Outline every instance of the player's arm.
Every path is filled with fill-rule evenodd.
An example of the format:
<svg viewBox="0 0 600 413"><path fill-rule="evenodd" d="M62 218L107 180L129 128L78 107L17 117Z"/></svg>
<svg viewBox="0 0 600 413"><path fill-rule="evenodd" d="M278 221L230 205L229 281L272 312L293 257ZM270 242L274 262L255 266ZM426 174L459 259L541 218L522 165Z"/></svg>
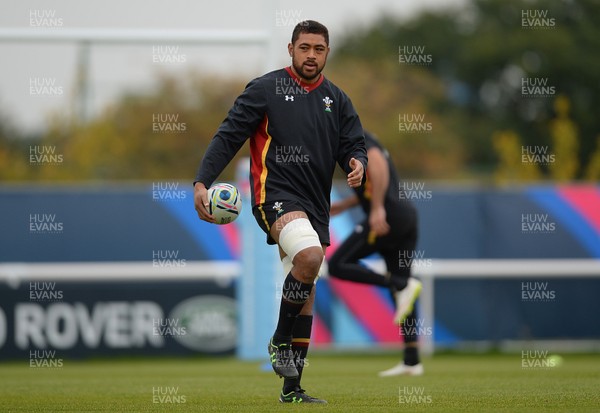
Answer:
<svg viewBox="0 0 600 413"><path fill-rule="evenodd" d="M332 203L330 210L330 215L333 216L337 215L359 204L359 198L355 194L344 199Z"/></svg>
<svg viewBox="0 0 600 413"><path fill-rule="evenodd" d="M369 225L371 229L378 236L382 236L388 233L390 229L386 219L385 201L385 197L389 183L389 169L387 160L383 152L378 147L374 146L367 151L369 160L368 169L367 171L371 188L371 205L369 219Z"/></svg>
<svg viewBox="0 0 600 413"><path fill-rule="evenodd" d="M265 116L266 108L266 97L263 86L257 78L247 85L243 93L238 97L210 143L199 166L194 182L194 198L195 208L200 219L210 222L214 222L214 218L208 212L208 205L207 190L230 162L249 137L253 135L256 129Z"/></svg>
<svg viewBox="0 0 600 413"><path fill-rule="evenodd" d="M353 188L359 187L364 181L367 164L367 154L363 130L358 116L350 100L345 94L340 93L341 107L340 137L339 146L337 162L348 175L347 181L349 186Z"/></svg>

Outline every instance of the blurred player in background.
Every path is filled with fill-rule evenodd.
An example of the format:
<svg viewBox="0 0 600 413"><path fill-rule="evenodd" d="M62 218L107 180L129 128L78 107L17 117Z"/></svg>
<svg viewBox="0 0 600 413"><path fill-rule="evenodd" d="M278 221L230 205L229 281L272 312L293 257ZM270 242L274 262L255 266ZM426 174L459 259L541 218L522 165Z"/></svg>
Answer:
<svg viewBox="0 0 600 413"><path fill-rule="evenodd" d="M354 232L339 247L329 261L329 273L334 277L346 280L389 288L396 305L395 322L400 326L405 344L403 361L391 369L378 373L382 377L406 374L411 375L422 375L423 367L419 360L414 304L422 288L421 282L410 277L412 260L401 259L401 257L411 257L417 242L417 214L413 205L405 198L400 197L397 173L385 149L371 134L365 131L365 137L369 161L366 174L367 178L364 186L354 188L355 195L333 204L331 208L331 216L336 215L349 208L360 205L366 214L365 220L355 227ZM379 274L360 264L358 260L378 252L386 262L387 274Z"/></svg>
<svg viewBox="0 0 600 413"><path fill-rule="evenodd" d="M200 219L214 223L214 218L208 212L207 190L249 137L250 141L251 162L250 181L254 217L266 234L268 244L278 244L285 275L277 327L268 345L271 364L276 374L285 378L279 401L295 403L327 403L323 400L307 395L300 383L311 334L313 305L315 292L314 283L323 260L326 246L330 245L329 234L330 193L336 161L347 174L348 185L354 189L362 184L367 158L362 126L349 98L322 74L330 48L327 28L318 22L308 20L296 24L287 50L292 60L291 66L271 72L251 81L237 99L206 150L194 183L194 203Z"/></svg>

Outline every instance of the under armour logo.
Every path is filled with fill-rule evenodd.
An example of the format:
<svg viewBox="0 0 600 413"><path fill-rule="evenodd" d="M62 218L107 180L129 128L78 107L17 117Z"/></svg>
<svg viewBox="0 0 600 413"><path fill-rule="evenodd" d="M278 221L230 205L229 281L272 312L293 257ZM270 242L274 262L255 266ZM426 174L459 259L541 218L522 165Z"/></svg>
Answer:
<svg viewBox="0 0 600 413"><path fill-rule="evenodd" d="M289 96L291 95L285 95L285 101L294 101L294 97L293 95Z"/></svg>

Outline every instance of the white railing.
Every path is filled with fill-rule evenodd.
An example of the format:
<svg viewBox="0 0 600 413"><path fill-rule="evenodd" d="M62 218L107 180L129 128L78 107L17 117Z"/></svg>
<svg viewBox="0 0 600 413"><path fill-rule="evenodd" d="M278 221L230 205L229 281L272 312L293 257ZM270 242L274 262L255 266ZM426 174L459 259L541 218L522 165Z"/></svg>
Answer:
<svg viewBox="0 0 600 413"><path fill-rule="evenodd" d="M77 59L78 86L76 89L79 120L84 121L89 117L90 95L90 48L97 45L151 44L158 45L173 43L177 45L186 44L197 46L212 45L223 46L241 46L254 45L261 46L264 50L262 57L266 71L275 69L277 43L273 24L265 25L266 29L257 30L191 29L137 29L66 27L55 28L25 27L0 28L0 43L27 43L36 44L61 43L78 44Z"/></svg>
<svg viewBox="0 0 600 413"><path fill-rule="evenodd" d="M531 278L567 278L571 276L579 278L593 278L600 277L600 260L594 259L429 259L425 258L412 260L412 273L422 281L423 287L419 300L420 319L422 319L423 325L433 328L435 311L434 305L435 295L435 280L439 279L494 278L500 279ZM435 347L433 334L420 337L420 344L421 352L425 355L430 355L434 353ZM384 260L367 260L366 264L375 271L383 274L387 271Z"/></svg>
<svg viewBox="0 0 600 413"><path fill-rule="evenodd" d="M20 282L39 281L75 281L79 282L90 281L110 281L183 280L220 279L234 279L240 274L240 263L233 261L194 261L159 263L155 263L151 260L142 262L76 262L70 263L66 262L54 263L0 263L0 282L4 281L13 286L18 286Z"/></svg>
<svg viewBox="0 0 600 413"><path fill-rule="evenodd" d="M579 278L588 277L593 278L600 277L600 260L592 259L437 259L429 261L425 261L425 265L418 265L414 267L413 274L423 282L423 289L420 296L420 308L424 325L433 327L435 290L434 284L436 279L465 278L497 278L502 279L513 278L562 278L575 277ZM424 355L431 355L435 349L433 336L427 335L421 339L421 348Z"/></svg>
<svg viewBox="0 0 600 413"><path fill-rule="evenodd" d="M102 281L185 280L214 279L228 281L240 276L242 266L236 261L188 261L181 265L175 266L153 265L152 261L142 262L11 263L0 263L0 282L6 282L15 289L21 282L38 281ZM435 279L484 278L512 279L519 278L593 278L600 277L600 260L588 259L430 259L413 264L413 274L423 282L423 288L420 298L420 310L424 325L433 327L434 315ZM435 350L433 336L422 336L421 346L423 354L432 354ZM367 263L372 268L383 273L386 264L381 260L374 260Z"/></svg>

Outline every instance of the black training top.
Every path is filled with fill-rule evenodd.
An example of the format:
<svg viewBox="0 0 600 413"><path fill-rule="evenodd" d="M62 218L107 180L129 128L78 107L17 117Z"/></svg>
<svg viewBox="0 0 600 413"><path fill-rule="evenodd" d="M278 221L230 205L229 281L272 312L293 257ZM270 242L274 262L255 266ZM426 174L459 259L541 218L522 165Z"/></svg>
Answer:
<svg viewBox="0 0 600 413"><path fill-rule="evenodd" d="M231 160L247 139L250 139L251 164L250 179L253 206L285 201L299 201L309 214L328 221L329 215L332 178L336 162L349 174L349 160L353 157L362 162L366 173L367 159L363 131L358 115L346 94L322 75L313 85L301 82L288 67L271 72L251 81L237 99L209 145L196 175L195 182L201 182L208 188Z"/></svg>

